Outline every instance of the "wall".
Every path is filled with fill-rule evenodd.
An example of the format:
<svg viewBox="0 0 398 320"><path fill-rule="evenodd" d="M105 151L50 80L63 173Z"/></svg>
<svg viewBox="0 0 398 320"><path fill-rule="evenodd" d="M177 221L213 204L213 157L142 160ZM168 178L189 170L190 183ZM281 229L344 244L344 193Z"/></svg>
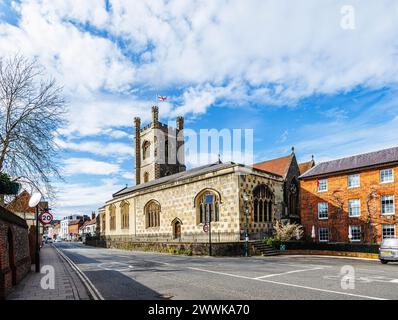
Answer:
<svg viewBox="0 0 398 320"><path fill-rule="evenodd" d="M330 241L339 242L349 242L348 235L349 225L360 225L362 233L362 242L368 243L375 242L379 243L382 239L382 224L396 224L396 234L398 231L397 218L398 208L398 166L394 167L394 182L390 183L380 184L379 169L365 170L360 171L360 187L356 188L348 188L348 174L336 175L328 177L328 192L318 192L317 187L316 178L311 179L301 180L300 184L301 204L301 222L304 226L307 238L311 237L312 226L316 226L316 231L320 227L329 228L329 235ZM395 215L387 216L381 216L381 195L395 195ZM360 199L361 211L360 217L355 218L349 217L348 208L348 199ZM329 218L326 220L319 220L317 213L317 206L319 202L329 202ZM376 192L378 198L369 202L369 212L367 203L369 194L373 188ZM318 232L316 238L318 241Z"/></svg>
<svg viewBox="0 0 398 320"><path fill-rule="evenodd" d="M202 237L205 242L207 238L203 230L203 224L197 224L197 209L194 205L194 200L197 194L209 187L221 193L220 216L220 221L212 224L212 231L215 233L221 232L227 235L227 241L232 237L235 237L230 240L239 240L239 216L237 175L232 173L223 175L217 174L210 174L204 179L193 179L177 185L169 186L164 185L140 192L111 202L116 205L116 230L110 230L109 219L109 204L106 208L106 235L116 236L121 235L131 235L136 237L155 238L160 241L172 240L173 232L172 222L177 218L182 221L181 232L181 239L191 241L193 236ZM145 218L144 207L151 200L155 200L161 205L160 222L160 227L150 228L145 228ZM129 224L129 229L121 229L121 206L122 200L128 201L130 205Z"/></svg>
<svg viewBox="0 0 398 320"><path fill-rule="evenodd" d="M209 255L209 245L206 243L178 242L140 242L130 241L125 238L117 238L113 237L105 240L87 239L85 244L91 246L129 250L147 251L169 253L174 254L197 255ZM219 243L212 243L212 256L240 256L244 254L244 242L221 242ZM251 248L250 252L255 253L254 248Z"/></svg>
<svg viewBox="0 0 398 320"><path fill-rule="evenodd" d="M25 221L11 212L0 206L0 299L4 299L12 287L12 286L20 282L20 281L30 270L31 260L29 250L28 227Z"/></svg>
<svg viewBox="0 0 398 320"><path fill-rule="evenodd" d="M240 215L240 227L242 231L245 230L246 218L244 213L245 211L243 200L243 193L247 193L249 196L248 206L249 212L249 227L250 239L261 239L273 232L273 224L276 219L280 219L282 215L283 205L283 185L282 178L273 177L272 179L259 175L251 174L249 175L243 175L239 177ZM253 201L254 201L252 193L253 189L260 184L265 184L269 186L274 195L274 201L272 217L273 222L260 223L254 222L254 214Z"/></svg>
<svg viewBox="0 0 398 320"><path fill-rule="evenodd" d="M275 194L274 217L280 216L281 210L281 205L283 194L281 178L261 173L251 173L244 177L237 171L240 167L236 166L190 178L183 181L167 183L140 191L133 194L109 201L106 206L105 213L106 226L105 235L113 237L124 236L130 236L135 241L173 241L173 229L172 222L177 218L182 221L181 232L181 240L192 242L207 242L208 235L203 232L203 224L197 224L197 209L195 205L195 197L205 189L213 189L221 195L221 203L219 207L220 217L219 222L212 223L212 232L215 242L232 241L239 241L242 237L241 233L244 229L245 220L242 196L243 191L247 191L250 196L254 186L260 183L269 184ZM145 228L145 220L144 207L151 200L155 200L161 205L160 222L160 227L152 228ZM121 202L126 200L129 204L129 229L121 229ZM251 223L250 231L254 237L265 233L272 228L272 224L258 223ZM116 230L110 230L109 219L110 215L109 208L113 203L116 207ZM253 209L250 205L249 212L251 222L253 218ZM102 229L100 234L104 235Z"/></svg>

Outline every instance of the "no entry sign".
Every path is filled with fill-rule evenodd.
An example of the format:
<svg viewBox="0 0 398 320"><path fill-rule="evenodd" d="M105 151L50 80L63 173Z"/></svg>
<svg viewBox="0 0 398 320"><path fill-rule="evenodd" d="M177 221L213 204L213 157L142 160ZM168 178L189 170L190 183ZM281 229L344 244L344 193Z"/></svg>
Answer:
<svg viewBox="0 0 398 320"><path fill-rule="evenodd" d="M50 224L53 219L53 215L51 213L47 212L42 212L39 216L39 218L40 222L44 225Z"/></svg>
<svg viewBox="0 0 398 320"><path fill-rule="evenodd" d="M204 224L203 227L203 231L207 233L209 230L209 225L208 224Z"/></svg>

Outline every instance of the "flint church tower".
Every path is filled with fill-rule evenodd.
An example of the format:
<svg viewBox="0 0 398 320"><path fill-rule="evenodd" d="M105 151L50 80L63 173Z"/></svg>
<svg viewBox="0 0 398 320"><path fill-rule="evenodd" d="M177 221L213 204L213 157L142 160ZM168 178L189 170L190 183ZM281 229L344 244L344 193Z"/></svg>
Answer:
<svg viewBox="0 0 398 320"><path fill-rule="evenodd" d="M141 121L139 117L134 118L135 132L135 171L136 185L143 183L186 170L184 158L184 140L183 131L184 121L183 117L177 117L176 122L176 128L169 127L168 125L164 124L159 121L159 111L157 106L152 106L152 122L141 128Z"/></svg>

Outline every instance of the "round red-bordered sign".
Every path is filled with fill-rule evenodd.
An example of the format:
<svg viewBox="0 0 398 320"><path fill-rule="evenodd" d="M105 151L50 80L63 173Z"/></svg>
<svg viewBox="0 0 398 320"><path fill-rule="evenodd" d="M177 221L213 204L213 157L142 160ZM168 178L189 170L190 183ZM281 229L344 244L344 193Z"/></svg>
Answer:
<svg viewBox="0 0 398 320"><path fill-rule="evenodd" d="M53 220L53 215L49 212L42 212L39 216L39 218L40 222L44 225L50 224Z"/></svg>
<svg viewBox="0 0 398 320"><path fill-rule="evenodd" d="M209 225L208 224L204 224L203 227L203 231L207 233L209 230Z"/></svg>

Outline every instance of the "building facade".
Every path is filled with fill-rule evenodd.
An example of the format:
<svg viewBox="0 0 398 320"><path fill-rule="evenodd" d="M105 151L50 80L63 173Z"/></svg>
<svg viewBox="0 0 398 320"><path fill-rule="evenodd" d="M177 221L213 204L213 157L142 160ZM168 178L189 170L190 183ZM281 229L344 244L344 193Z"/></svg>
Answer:
<svg viewBox="0 0 398 320"><path fill-rule="evenodd" d="M313 159L308 162L298 164L293 147L290 155L254 164L254 168L265 171L275 173L283 178L283 192L282 213L281 220L285 222L300 223L300 195L299 176L314 166L315 163Z"/></svg>
<svg viewBox="0 0 398 320"><path fill-rule="evenodd" d="M76 240L79 235L79 228L85 221L89 220L89 217L85 215L78 215L73 215L67 216L62 220L60 222L60 228L59 237L63 240Z"/></svg>
<svg viewBox="0 0 398 320"><path fill-rule="evenodd" d="M80 237L85 238L83 237L90 236L96 236L97 232L97 220L95 212L93 212L90 220L85 221L80 227L79 230Z"/></svg>
<svg viewBox="0 0 398 320"><path fill-rule="evenodd" d="M159 122L157 107L152 107L152 122L142 128L140 118L135 118L135 164L136 186L124 188L113 195L99 211L99 224L102 238L110 240L119 239L134 241L163 241L207 242L210 236L204 230L204 225L211 221L212 241L218 242L229 241L238 241L243 239L247 227L251 239L259 239L272 233L275 220L280 219L284 213L284 178L279 174L265 170L249 167L231 162L225 163L218 162L186 171L183 157L184 149L183 128L184 120L181 116L177 118L175 129ZM248 201L244 201L244 195L248 196ZM246 206L248 215L246 219Z"/></svg>
<svg viewBox="0 0 398 320"><path fill-rule="evenodd" d="M396 201L398 194L398 147L383 150L322 163L314 167L300 176L301 193L301 222L306 230L306 238L321 242L379 243L383 239L397 236L397 213L398 207Z"/></svg>

